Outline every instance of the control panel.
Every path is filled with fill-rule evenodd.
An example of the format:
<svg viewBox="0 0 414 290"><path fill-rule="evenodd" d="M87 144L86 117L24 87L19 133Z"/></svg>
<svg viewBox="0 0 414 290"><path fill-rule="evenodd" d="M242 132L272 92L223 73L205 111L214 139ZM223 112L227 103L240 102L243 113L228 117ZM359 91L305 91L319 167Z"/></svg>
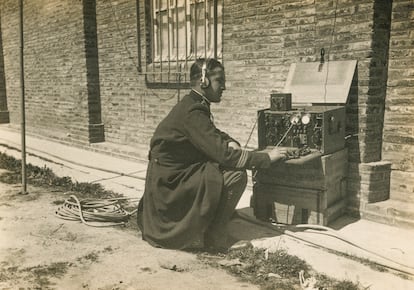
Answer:
<svg viewBox="0 0 414 290"><path fill-rule="evenodd" d="M292 147L298 149L299 155L306 155L312 149L316 150L324 154L328 154L343 149L345 145L345 108L342 106L310 106L288 110L290 111L274 111L270 109L262 110L258 111L258 118L259 150L263 149L270 146Z"/></svg>

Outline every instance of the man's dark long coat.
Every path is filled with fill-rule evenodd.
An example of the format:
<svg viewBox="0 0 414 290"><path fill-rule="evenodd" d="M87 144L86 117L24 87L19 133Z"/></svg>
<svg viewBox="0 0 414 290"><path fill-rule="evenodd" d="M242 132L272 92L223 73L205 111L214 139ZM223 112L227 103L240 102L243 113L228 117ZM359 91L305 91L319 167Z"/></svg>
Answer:
<svg viewBox="0 0 414 290"><path fill-rule="evenodd" d="M217 129L211 120L210 106L208 101L194 90L178 103L158 126L150 143L149 161L144 194L139 206L138 221L144 239L155 246L176 249L204 247L204 234L214 217L221 195L223 187L222 168L239 169L270 166L270 160L267 154L242 150L236 150L228 146L229 141L235 141L227 134Z"/></svg>

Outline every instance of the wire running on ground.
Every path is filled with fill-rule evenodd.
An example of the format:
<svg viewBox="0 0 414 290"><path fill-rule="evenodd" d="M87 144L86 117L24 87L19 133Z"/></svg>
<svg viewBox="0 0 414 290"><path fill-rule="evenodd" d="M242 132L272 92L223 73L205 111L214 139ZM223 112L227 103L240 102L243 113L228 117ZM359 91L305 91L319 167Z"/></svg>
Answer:
<svg viewBox="0 0 414 290"><path fill-rule="evenodd" d="M136 198L120 198L98 199L89 199L79 200L75 195L71 195L64 203L63 205L59 207L55 213L56 216L62 219L69 220L80 221L84 224L90 226L99 227L123 225L127 223L129 219L137 210L134 210L130 212L124 209L120 203L121 200L139 200Z"/></svg>

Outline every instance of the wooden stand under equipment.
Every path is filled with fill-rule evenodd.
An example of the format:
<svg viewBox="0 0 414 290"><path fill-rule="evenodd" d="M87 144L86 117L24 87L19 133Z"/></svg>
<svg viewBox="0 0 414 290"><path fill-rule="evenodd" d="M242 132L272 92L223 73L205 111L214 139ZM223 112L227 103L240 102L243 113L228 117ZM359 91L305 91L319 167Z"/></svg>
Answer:
<svg viewBox="0 0 414 290"><path fill-rule="evenodd" d="M346 184L347 162L348 157L347 148L334 153L322 156L316 152L306 156L307 160L294 159L281 163L273 165L270 169L255 171L255 175L253 187L253 194L251 203L255 216L259 219L267 221L271 219L278 223L291 224L307 223L312 224L327 225L336 218L343 214L346 204Z"/></svg>

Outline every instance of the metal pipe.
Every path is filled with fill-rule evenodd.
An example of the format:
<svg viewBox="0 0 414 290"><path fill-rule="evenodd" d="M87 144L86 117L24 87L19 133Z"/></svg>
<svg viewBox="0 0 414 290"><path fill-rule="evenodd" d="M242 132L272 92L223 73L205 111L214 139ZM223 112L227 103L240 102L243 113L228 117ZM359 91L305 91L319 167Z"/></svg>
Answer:
<svg viewBox="0 0 414 290"><path fill-rule="evenodd" d="M208 0L205 0L204 3L204 19L205 17L204 26L204 58L207 59L207 32L208 18L208 14L207 10L208 6Z"/></svg>
<svg viewBox="0 0 414 290"><path fill-rule="evenodd" d="M159 41L158 45L159 49L160 65L160 82L162 82L163 69L162 58L162 52L163 48L162 43L162 6L161 7L162 3L161 0L158 0L158 11L159 17L158 28L159 34L158 32L159 37Z"/></svg>
<svg viewBox="0 0 414 290"><path fill-rule="evenodd" d="M167 77L168 83L170 82L171 66L171 35L172 31L170 19L170 12L171 14L170 7L170 2L171 1L167 0L167 42L168 48L167 46L168 65L167 63L168 68L168 72Z"/></svg>
<svg viewBox="0 0 414 290"><path fill-rule="evenodd" d="M138 52L137 50L138 56L138 67L137 69L141 74L142 70L142 63L141 56L142 58L141 51L141 34L140 11L140 7L139 0L136 0L136 10L137 16L136 14L137 28L137 44Z"/></svg>
<svg viewBox="0 0 414 290"><path fill-rule="evenodd" d="M196 61L197 57L197 41L198 33L197 26L198 28L197 21L198 23L197 10L197 1L195 1L194 4L194 58Z"/></svg>
<svg viewBox="0 0 414 290"><path fill-rule="evenodd" d="M24 59L23 54L24 50L23 31L23 0L20 0L20 9L19 13L20 13L19 25L20 39L19 38L20 44L20 73L21 93L20 91L21 99L21 157L22 158L21 165L21 175L22 189L21 194L28 194L27 190L26 161L26 147L25 112L25 98L24 75Z"/></svg>
<svg viewBox="0 0 414 290"><path fill-rule="evenodd" d="M154 27L154 19L156 15L153 1L150 1L151 11L151 28L150 28L152 32L151 35L152 56L152 72L156 71L155 70L155 53L156 55L155 46L155 38L154 34L156 33ZM152 80L154 81L154 77Z"/></svg>
<svg viewBox="0 0 414 290"><path fill-rule="evenodd" d="M184 2L185 8L185 58L184 71L186 71L188 66L188 31L189 25L191 30L191 10L187 4L187 1L189 0L185 0L185 4ZM185 81L186 83L187 79L187 74L185 74L184 82Z"/></svg>
<svg viewBox="0 0 414 290"><path fill-rule="evenodd" d="M218 27L217 29L218 23L218 10L217 12L218 6L218 0L214 0L213 8L214 12L214 18L213 16L214 22L213 20L214 30L214 58L217 59L217 47L218 37L217 32L218 34Z"/></svg>
<svg viewBox="0 0 414 290"><path fill-rule="evenodd" d="M179 72L179 21L178 12L179 14L178 0L176 0L175 3L176 13L175 17L176 21L175 20L176 24L176 80L178 75L179 78L180 77L182 77L178 74Z"/></svg>

